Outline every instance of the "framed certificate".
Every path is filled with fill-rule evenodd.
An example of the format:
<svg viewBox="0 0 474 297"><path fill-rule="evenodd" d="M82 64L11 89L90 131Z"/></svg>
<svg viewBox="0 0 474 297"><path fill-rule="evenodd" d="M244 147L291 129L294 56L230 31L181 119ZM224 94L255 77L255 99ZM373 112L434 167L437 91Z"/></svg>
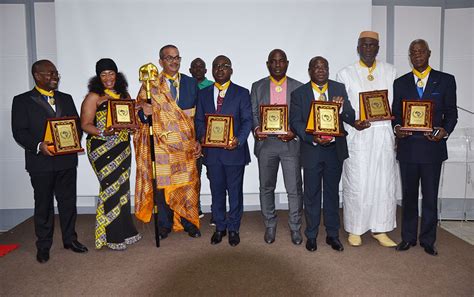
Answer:
<svg viewBox="0 0 474 297"><path fill-rule="evenodd" d="M53 143L47 147L54 155L68 154L80 152L85 151L81 147L77 125L79 118L77 117L64 117L62 118L51 118L47 119L45 133L43 141Z"/></svg>
<svg viewBox="0 0 474 297"><path fill-rule="evenodd" d="M310 112L307 119L306 132L315 135L340 136L345 135L341 132L340 128L339 111L342 104L334 102L326 101L312 101Z"/></svg>
<svg viewBox="0 0 474 297"><path fill-rule="evenodd" d="M286 135L288 132L288 105L260 105L260 119L261 125L260 129L263 134L272 135Z"/></svg>
<svg viewBox="0 0 474 297"><path fill-rule="evenodd" d="M432 121L433 114L434 102L430 100L402 100L403 114L402 122L402 126L399 130L406 131L411 131L430 132L433 130Z"/></svg>
<svg viewBox="0 0 474 297"><path fill-rule="evenodd" d="M360 101L360 114L359 118L362 120L374 121L391 120L394 118L391 113L390 106L388 100L388 90L375 90L377 91L363 92L359 93Z"/></svg>
<svg viewBox="0 0 474 297"><path fill-rule="evenodd" d="M118 130L125 129L134 129L138 128L135 110L135 100L120 100L112 99L108 101L107 122L106 128L111 127Z"/></svg>
<svg viewBox="0 0 474 297"><path fill-rule="evenodd" d="M227 147L234 136L233 133L233 117L230 115L210 114L206 114L205 117L206 124L206 128L204 140L203 147L216 147L220 148Z"/></svg>

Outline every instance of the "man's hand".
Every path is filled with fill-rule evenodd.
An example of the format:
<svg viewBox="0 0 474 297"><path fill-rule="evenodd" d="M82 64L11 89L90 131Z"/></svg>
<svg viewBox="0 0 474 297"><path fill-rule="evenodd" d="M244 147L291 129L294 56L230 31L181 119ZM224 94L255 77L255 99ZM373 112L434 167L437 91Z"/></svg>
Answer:
<svg viewBox="0 0 474 297"><path fill-rule="evenodd" d="M267 135L262 133L260 129L260 126L258 126L254 131L256 139L259 140L263 140L267 138L268 137Z"/></svg>
<svg viewBox="0 0 474 297"><path fill-rule="evenodd" d="M332 140L334 138L332 138L327 137L323 138L322 139L320 135L316 135L314 136L313 137L313 141L320 145L324 146L329 144Z"/></svg>
<svg viewBox="0 0 474 297"><path fill-rule="evenodd" d="M201 157L202 155L202 148L199 142L197 141L196 140L195 145L193 155L195 159L197 159Z"/></svg>
<svg viewBox="0 0 474 297"><path fill-rule="evenodd" d="M332 99L332 101L336 103L340 103L342 106L344 101L342 96L334 96Z"/></svg>
<svg viewBox="0 0 474 297"><path fill-rule="evenodd" d="M234 149L238 146L239 142L237 137L234 137L230 142L228 146L224 148L228 150L232 150Z"/></svg>
<svg viewBox="0 0 474 297"><path fill-rule="evenodd" d="M293 140L295 138L295 134L290 130L288 130L288 133L283 135L278 135L278 138L284 142L287 142Z"/></svg>
<svg viewBox="0 0 474 297"><path fill-rule="evenodd" d="M48 149L48 145L52 145L54 143L50 142L41 142L39 148L40 151L43 155L48 156L54 156L52 152Z"/></svg>
<svg viewBox="0 0 474 297"><path fill-rule="evenodd" d="M435 137L432 133L428 133L430 132L423 134L431 141L438 142L444 138L448 134L444 128L442 127L434 127L434 131L439 130L439 131Z"/></svg>
<svg viewBox="0 0 474 297"><path fill-rule="evenodd" d="M148 117L148 116L152 115L152 105L143 101L139 101L141 102L137 102L136 105L135 104L137 110L143 110L144 114Z"/></svg>
<svg viewBox="0 0 474 297"><path fill-rule="evenodd" d="M396 137L400 139L412 135L412 133L408 131L402 131L400 128L402 127L399 125L395 127L395 133Z"/></svg>
<svg viewBox="0 0 474 297"><path fill-rule="evenodd" d="M359 131L369 128L371 125L369 121L365 120L361 121L362 120L356 120L354 123L355 128Z"/></svg>

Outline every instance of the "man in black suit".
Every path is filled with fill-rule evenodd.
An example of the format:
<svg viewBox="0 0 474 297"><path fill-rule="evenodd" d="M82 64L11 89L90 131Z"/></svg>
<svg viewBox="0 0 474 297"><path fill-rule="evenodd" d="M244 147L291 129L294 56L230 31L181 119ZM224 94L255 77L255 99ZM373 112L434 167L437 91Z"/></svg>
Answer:
<svg viewBox="0 0 474 297"><path fill-rule="evenodd" d="M54 195L57 201L64 248L80 253L87 252L87 248L77 241L77 235L75 231L75 225L77 213L76 208L76 181L77 153L55 156L48 150L48 143L43 141L47 118L53 118L71 116L78 116L72 97L68 94L56 91L60 77L56 68L53 63L47 60L39 60L32 65L32 72L36 85L32 90L14 97L11 116L13 137L25 151L26 169L29 173L34 192L35 205L34 210L34 219L38 262L43 263L49 261L49 251L52 245L54 229Z"/></svg>
<svg viewBox="0 0 474 297"><path fill-rule="evenodd" d="M342 121L354 126L355 113L348 99L344 84L329 80L329 68L327 59L318 56L310 60L308 72L311 78L310 82L298 88L291 94L290 123L296 134L301 140L301 162L304 174L304 188L303 201L305 210L306 226L305 234L307 238L306 249L313 252L317 249L316 238L318 234L321 212L321 193L323 197L324 210L324 222L327 234L326 241L334 250L343 251L343 246L339 240L340 219L339 214L339 184L341 176L343 162L348 156L348 150L345 136L335 137L314 136L305 132L306 125L312 102L317 100L338 102L342 104L342 111L339 116L340 128L345 134Z"/></svg>
<svg viewBox="0 0 474 297"><path fill-rule="evenodd" d="M394 81L394 97L392 107L393 114L396 118L391 122L398 140L397 151L397 159L399 160L402 184L402 240L397 247L397 251L404 251L416 245L418 225L418 205L419 185L421 180L422 202L422 210L421 227L419 237L420 244L429 255L437 255L437 251L434 245L436 239L437 205L438 189L442 162L448 158L446 143L448 136L454 130L458 116L456 102L456 83L453 75L431 69L429 65L429 59L431 52L426 41L418 38L410 44L409 51L410 60L413 66L413 70ZM403 104L404 99L432 100L434 104L433 117L433 132L429 133L417 132L408 132L400 130L402 122Z"/></svg>

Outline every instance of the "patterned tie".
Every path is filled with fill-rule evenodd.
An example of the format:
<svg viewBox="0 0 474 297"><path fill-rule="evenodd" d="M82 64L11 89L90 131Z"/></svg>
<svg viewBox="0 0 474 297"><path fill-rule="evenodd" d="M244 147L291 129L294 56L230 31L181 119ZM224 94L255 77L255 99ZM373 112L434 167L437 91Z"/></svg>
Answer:
<svg viewBox="0 0 474 297"><path fill-rule="evenodd" d="M55 99L53 97L45 96L47 95L42 95L43 99L51 106L54 106L55 104Z"/></svg>
<svg viewBox="0 0 474 297"><path fill-rule="evenodd" d="M169 79L170 85L170 91L173 98L174 99L176 100L177 94L177 90L174 84L175 80Z"/></svg>
<svg viewBox="0 0 474 297"><path fill-rule="evenodd" d="M423 94L423 87L419 87L418 84L418 83L422 80L418 78L417 85L417 89L419 96L420 100L422 98Z"/></svg>
<svg viewBox="0 0 474 297"><path fill-rule="evenodd" d="M217 112L220 113L220 111L221 111L224 99L225 98L220 96L220 91L219 94L217 98Z"/></svg>

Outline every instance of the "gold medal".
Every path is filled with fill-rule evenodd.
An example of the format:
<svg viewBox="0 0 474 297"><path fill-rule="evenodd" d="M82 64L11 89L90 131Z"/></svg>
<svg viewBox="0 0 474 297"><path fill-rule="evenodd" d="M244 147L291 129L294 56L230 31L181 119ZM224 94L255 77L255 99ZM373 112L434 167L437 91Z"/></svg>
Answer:
<svg viewBox="0 0 474 297"><path fill-rule="evenodd" d="M173 86L176 88L178 88L179 84L177 80L174 80L173 82Z"/></svg>
<svg viewBox="0 0 474 297"><path fill-rule="evenodd" d="M423 88L424 86L424 84L422 80L421 79L417 81L417 85L419 88Z"/></svg>
<svg viewBox="0 0 474 297"><path fill-rule="evenodd" d="M279 93L282 91L282 87L280 86L276 86L275 89L276 92Z"/></svg>
<svg viewBox="0 0 474 297"><path fill-rule="evenodd" d="M52 106L55 105L55 99L53 97L49 97L48 99L48 103Z"/></svg>
<svg viewBox="0 0 474 297"><path fill-rule="evenodd" d="M223 97L224 99L226 92L225 90L221 90L219 93L219 95L222 99Z"/></svg>
<svg viewBox="0 0 474 297"><path fill-rule="evenodd" d="M326 101L326 97L325 94L321 94L319 97L319 100L322 101Z"/></svg>
<svg viewBox="0 0 474 297"><path fill-rule="evenodd" d="M370 73L367 77L367 78L369 81L373 81L374 80L374 76L371 74Z"/></svg>

